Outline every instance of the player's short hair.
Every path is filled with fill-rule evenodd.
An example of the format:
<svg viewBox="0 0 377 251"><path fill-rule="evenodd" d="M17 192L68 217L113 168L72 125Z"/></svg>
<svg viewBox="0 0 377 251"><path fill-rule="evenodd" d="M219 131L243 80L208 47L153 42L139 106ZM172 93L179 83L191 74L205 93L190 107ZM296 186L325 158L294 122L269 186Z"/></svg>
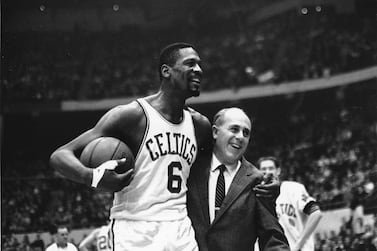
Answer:
<svg viewBox="0 0 377 251"><path fill-rule="evenodd" d="M276 168L280 168L280 163L278 159L276 157L272 156L264 156L266 157L262 157L258 159L257 164L258 169L259 169L262 161L270 160L271 161L274 163Z"/></svg>
<svg viewBox="0 0 377 251"><path fill-rule="evenodd" d="M191 44L183 42L176 42L178 43L173 43L163 48L160 53L159 60L158 68L160 80L162 80L161 67L164 64L168 64L166 65L172 66L174 65L178 57L178 51L183 48L192 48L196 51L195 47Z"/></svg>

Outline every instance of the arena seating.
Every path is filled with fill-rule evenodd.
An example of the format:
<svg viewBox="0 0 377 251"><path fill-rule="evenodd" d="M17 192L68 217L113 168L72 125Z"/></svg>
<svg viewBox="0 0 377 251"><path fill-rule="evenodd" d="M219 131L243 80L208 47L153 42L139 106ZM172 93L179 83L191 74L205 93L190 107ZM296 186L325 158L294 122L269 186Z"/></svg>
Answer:
<svg viewBox="0 0 377 251"><path fill-rule="evenodd" d="M285 115L262 106L255 125L253 141L248 154L253 163L262 155L275 155L281 159L286 178L302 182L319 202L323 210L364 205L377 215L377 151L377 118L375 113L376 95L367 91L352 98L356 93L354 89L344 91L340 87L331 98L321 99L312 98L313 107L337 97L331 108L299 109L300 101ZM317 78L362 68L377 64L377 44L374 26L376 20L358 16L330 16L304 17L290 12L250 26L244 33L227 31L210 34L182 34L182 39L197 45L204 61L205 77L203 84L204 91L211 91L223 88L237 88L244 86ZM156 40L147 39L144 31L135 31L133 35L107 31L91 32L77 30L65 33L50 32L40 33L7 34L2 88L5 102L38 102L45 103L66 100L93 100L123 96L134 96L146 94L157 88L156 60L160 46L172 40L167 30ZM2 168L2 189L7 192L2 194L2 250L27 250L30 243L26 240L21 243L12 238L12 234L47 231L50 223L63 221L73 228L96 227L106 221L111 204L112 194L94 192L89 188L64 179L48 167L48 159L26 156L21 152L6 158ZM346 220L339 232L325 236L317 235L316 250L372 250L371 242L377 243L377 226L356 227ZM260 78L266 72L272 73L267 81ZM277 104L289 103L289 96ZM374 82L366 84L374 86Z"/></svg>
<svg viewBox="0 0 377 251"><path fill-rule="evenodd" d="M282 83L288 81L316 78L362 68L377 64L377 44L373 18L354 15L338 15L326 14L310 16L298 15L295 10L247 27L243 33L229 29L204 33L198 29L191 33L174 33L176 37L172 38L170 29L155 34L156 39L149 39L151 32L135 29L132 33L107 31L95 32L87 32L80 30L69 32L44 32L6 33L7 38L4 42L5 54L5 66L3 87L5 99L14 102L26 102L30 101L41 102L61 100L81 100L143 95L155 90L158 82L157 65L158 52L160 48L175 39L191 42L197 46L203 58L203 67L206 73L203 83L203 91L262 84L266 82Z"/></svg>

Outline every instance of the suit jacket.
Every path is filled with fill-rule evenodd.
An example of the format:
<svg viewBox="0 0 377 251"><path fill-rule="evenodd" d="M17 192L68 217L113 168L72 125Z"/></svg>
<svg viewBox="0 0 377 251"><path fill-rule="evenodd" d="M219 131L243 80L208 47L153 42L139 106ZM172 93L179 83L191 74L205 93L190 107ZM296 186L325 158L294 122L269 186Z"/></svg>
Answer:
<svg viewBox="0 0 377 251"><path fill-rule="evenodd" d="M290 250L288 243L282 228L279 224L277 219L263 200L256 197L252 188L259 182L263 175L259 170L250 163L244 159L224 199L223 203L212 224L210 222L208 200L208 183L212 154L205 154L205 156L197 160L191 169L188 181L188 186L187 201L188 213L194 227L196 239L198 243L200 251L246 251L254 250L254 245L258 236L261 250Z"/></svg>

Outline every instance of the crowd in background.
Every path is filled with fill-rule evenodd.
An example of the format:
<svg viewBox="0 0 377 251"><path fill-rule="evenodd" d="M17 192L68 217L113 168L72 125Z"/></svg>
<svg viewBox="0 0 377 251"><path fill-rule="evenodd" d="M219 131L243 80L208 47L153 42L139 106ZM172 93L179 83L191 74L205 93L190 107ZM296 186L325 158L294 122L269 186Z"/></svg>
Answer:
<svg viewBox="0 0 377 251"><path fill-rule="evenodd" d="M311 113L307 111L297 111L288 115L288 110L283 111L281 116L279 111L274 115L268 113L268 108L264 108L265 119L261 118L253 130L253 142L249 154L254 162L259 157L267 153L278 157L282 163L285 179L298 181L304 184L308 190L320 203L323 210L344 207L355 208L360 205L371 208L372 212L377 212L377 152L372 149L377 149L377 117L373 109L373 103L374 95L365 96L365 91L360 95L364 97L365 104L372 105L371 109L357 105L333 107ZM99 225L107 219L112 197L110 194L95 192L91 189L62 178L48 166L47 160L34 160L28 156L24 156L20 153L9 159L2 171L2 177L3 191L8 191L2 195L2 229L4 233L17 233L46 230L50 221L60 221L69 222L73 228L91 227ZM346 95L354 95L358 99L357 93L351 89ZM367 85L373 87L374 82Z"/></svg>
<svg viewBox="0 0 377 251"><path fill-rule="evenodd" d="M265 152L272 153L282 161L282 167L286 179L293 180L306 184L307 188L316 199L321 202L323 207L353 206L359 201L370 200L373 193L377 188L377 152L373 150L377 148L377 122L376 115L363 113L360 109L343 108L329 108L319 114L297 113L291 116L288 122L275 124L272 128L268 128L257 133L260 142L253 151L261 156ZM286 127L282 134L272 133L275 127L282 124ZM267 139L274 137L272 143Z"/></svg>
<svg viewBox="0 0 377 251"><path fill-rule="evenodd" d="M205 71L205 77L203 81L203 90L213 90L223 88L236 88L266 83L280 83L288 81L326 77L339 73L363 68L377 64L377 38L375 32L375 20L367 16L338 14L325 9L321 12L308 15L300 15L295 9L262 22L248 25L244 22L237 27L230 26L231 21L223 20L210 27L199 24L183 25L179 30L175 26L165 30L145 30L135 27L118 32L106 31L90 32L80 29L70 32L47 32L5 33L3 83L4 97L8 100L17 101L80 100L143 95L156 89L158 81L157 68L158 53L162 46L177 39L190 42L197 46L203 59L203 67Z"/></svg>
<svg viewBox="0 0 377 251"><path fill-rule="evenodd" d="M186 35L185 39L197 45L203 59L206 74L202 89L211 90L261 84L266 81L259 77L267 72L272 73L267 83L274 83L324 77L377 64L377 41L373 20L357 16L336 16L326 15L307 17L290 12L249 27L245 30L212 34L200 34L200 39ZM77 30L71 33L17 34L6 39L7 68L4 73L3 90L6 99L14 101L40 101L73 99L78 100L123 96L143 95L155 89L158 77L154 66L158 57L159 42L168 42L169 38L164 34L154 34L161 38L155 41L136 29L132 32L116 33L107 32L93 33ZM367 116L354 107L343 106L336 109L323 110L320 114L292 113L287 121L276 120L274 124L265 124L256 128L255 148L252 154L256 158L268 152L281 159L286 178L303 183L324 209L349 207L353 210L359 206L371 206L372 212L377 212L377 181L377 142L377 116ZM28 250L29 243L26 237L23 242L16 241L11 234L38 231L48 231L49 223L62 221L74 228L98 227L107 220L112 198L112 194L95 192L89 188L63 179L50 168L46 160L24 158L21 153L15 158L10 158L2 170L2 206L2 250ZM377 250L377 226L354 224L355 219L345 220L339 231L316 236L316 250ZM273 131L283 133L269 134ZM20 44L26 40L31 42Z"/></svg>
<svg viewBox="0 0 377 251"><path fill-rule="evenodd" d="M350 219L344 219L340 228L338 232L332 231L323 234L317 233L315 235L315 251L377 251L377 213L374 220L374 224L364 224L363 219L359 218L357 220L351 217Z"/></svg>

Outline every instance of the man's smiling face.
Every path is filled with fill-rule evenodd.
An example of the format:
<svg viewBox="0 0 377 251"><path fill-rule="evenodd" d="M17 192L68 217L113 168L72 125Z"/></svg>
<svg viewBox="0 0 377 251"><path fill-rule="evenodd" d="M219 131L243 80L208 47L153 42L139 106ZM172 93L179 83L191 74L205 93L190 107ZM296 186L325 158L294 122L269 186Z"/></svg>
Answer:
<svg viewBox="0 0 377 251"><path fill-rule="evenodd" d="M229 109L221 116L213 127L213 136L215 140L214 152L219 160L224 164L231 166L236 165L238 161L246 151L250 138L251 128L251 121L244 112L240 109L234 108Z"/></svg>

